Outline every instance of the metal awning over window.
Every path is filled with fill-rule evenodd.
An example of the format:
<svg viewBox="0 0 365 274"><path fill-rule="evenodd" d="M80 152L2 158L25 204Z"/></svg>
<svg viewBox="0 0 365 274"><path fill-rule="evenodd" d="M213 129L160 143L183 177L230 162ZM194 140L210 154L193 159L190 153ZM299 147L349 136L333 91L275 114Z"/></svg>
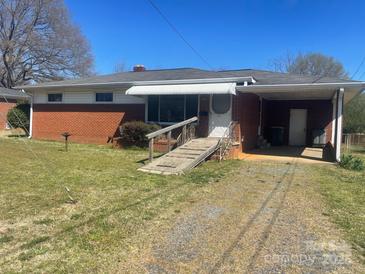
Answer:
<svg viewBox="0 0 365 274"><path fill-rule="evenodd" d="M127 95L177 95L200 94L236 94L236 83L209 83L207 84L188 84L166 85L158 85L138 86L134 86L128 89L126 92Z"/></svg>

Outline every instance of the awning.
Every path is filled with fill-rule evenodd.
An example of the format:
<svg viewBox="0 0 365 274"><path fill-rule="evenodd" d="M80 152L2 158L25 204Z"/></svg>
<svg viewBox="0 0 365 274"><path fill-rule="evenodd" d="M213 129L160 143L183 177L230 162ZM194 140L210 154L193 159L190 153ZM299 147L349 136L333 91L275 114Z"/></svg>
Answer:
<svg viewBox="0 0 365 274"><path fill-rule="evenodd" d="M188 84L166 85L148 85L134 86L128 89L126 92L127 95L173 95L196 94L236 94L236 83L210 83L206 84Z"/></svg>

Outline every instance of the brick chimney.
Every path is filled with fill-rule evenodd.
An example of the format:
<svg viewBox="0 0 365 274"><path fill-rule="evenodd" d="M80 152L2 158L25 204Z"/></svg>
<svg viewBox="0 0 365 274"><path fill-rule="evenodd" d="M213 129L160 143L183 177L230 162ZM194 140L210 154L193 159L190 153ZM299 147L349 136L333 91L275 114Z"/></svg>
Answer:
<svg viewBox="0 0 365 274"><path fill-rule="evenodd" d="M144 65L138 64L139 65L135 65L133 68L133 72L142 72L146 70Z"/></svg>

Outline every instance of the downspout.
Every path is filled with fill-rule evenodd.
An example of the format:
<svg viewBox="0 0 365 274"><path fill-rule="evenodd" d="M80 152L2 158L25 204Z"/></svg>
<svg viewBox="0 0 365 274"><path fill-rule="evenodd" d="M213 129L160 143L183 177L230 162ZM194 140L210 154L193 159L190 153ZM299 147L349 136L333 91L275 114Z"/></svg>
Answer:
<svg viewBox="0 0 365 274"><path fill-rule="evenodd" d="M30 97L30 116L29 131L29 135L28 137L29 139L32 138L33 130L33 94L31 94Z"/></svg>

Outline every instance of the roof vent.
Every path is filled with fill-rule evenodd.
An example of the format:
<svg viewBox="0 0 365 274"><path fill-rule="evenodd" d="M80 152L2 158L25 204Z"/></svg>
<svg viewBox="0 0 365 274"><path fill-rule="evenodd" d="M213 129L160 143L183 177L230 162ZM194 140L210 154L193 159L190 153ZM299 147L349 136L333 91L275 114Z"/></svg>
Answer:
<svg viewBox="0 0 365 274"><path fill-rule="evenodd" d="M133 68L133 72L142 72L146 70L144 65L143 65L138 64L137 66L136 64Z"/></svg>

